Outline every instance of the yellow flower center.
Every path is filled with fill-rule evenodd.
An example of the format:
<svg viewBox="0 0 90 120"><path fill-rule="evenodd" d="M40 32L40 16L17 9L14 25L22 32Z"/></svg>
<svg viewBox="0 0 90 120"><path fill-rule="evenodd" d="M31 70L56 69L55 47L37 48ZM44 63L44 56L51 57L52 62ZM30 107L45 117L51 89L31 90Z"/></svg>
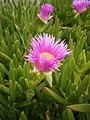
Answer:
<svg viewBox="0 0 90 120"><path fill-rule="evenodd" d="M53 55L47 52L44 52L40 54L40 59L45 58L47 60L51 60L55 57Z"/></svg>

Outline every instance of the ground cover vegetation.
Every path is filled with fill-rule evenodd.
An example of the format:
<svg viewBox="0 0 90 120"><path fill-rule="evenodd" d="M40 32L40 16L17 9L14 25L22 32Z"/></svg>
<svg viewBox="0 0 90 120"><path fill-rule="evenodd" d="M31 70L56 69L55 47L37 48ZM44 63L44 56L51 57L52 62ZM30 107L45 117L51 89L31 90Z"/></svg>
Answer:
<svg viewBox="0 0 90 120"><path fill-rule="evenodd" d="M5 0L0 2L0 120L90 120L90 10L89 6L81 12L82 11L78 12L73 5L73 0L41 0L40 4L38 4L38 0L35 0L34 2L23 0ZM54 72L52 70L52 85L49 84L46 77L41 68L39 69L42 70L34 74L32 71L35 65L32 61L27 61L25 56L30 54L28 50L31 48L31 40L37 36L44 33L55 37L55 42L60 39L60 42L64 40L67 45L69 50L72 51L70 55L65 56L63 60L59 64L58 69L60 70L55 69ZM40 12L41 6L46 3L53 5L54 9L50 13L53 17L49 19L43 20L40 17ZM48 54L44 52L40 57L42 60L43 54L47 61L53 58L48 52Z"/></svg>

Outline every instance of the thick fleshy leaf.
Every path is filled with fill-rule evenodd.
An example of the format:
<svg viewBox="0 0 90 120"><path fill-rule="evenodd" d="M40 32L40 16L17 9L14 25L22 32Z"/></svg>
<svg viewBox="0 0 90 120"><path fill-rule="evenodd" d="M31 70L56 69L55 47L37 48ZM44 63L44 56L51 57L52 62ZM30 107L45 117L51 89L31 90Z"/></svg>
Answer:
<svg viewBox="0 0 90 120"><path fill-rule="evenodd" d="M7 76L8 74L9 73L7 68L1 63L0 64L0 71L6 74Z"/></svg>
<svg viewBox="0 0 90 120"><path fill-rule="evenodd" d="M24 112L22 110L21 115L21 120L27 120L27 119Z"/></svg>
<svg viewBox="0 0 90 120"><path fill-rule="evenodd" d="M52 20L50 21L49 21L47 25L45 25L41 31L42 32L44 32L48 30L48 29L51 25L53 20Z"/></svg>
<svg viewBox="0 0 90 120"><path fill-rule="evenodd" d="M9 88L1 84L0 85L0 90L9 95Z"/></svg>
<svg viewBox="0 0 90 120"><path fill-rule="evenodd" d="M65 98L63 98L59 95L50 89L46 87L45 86L44 91L49 97L51 97L52 100L54 100L60 104L63 103L61 104L66 104L66 101L63 99Z"/></svg>
<svg viewBox="0 0 90 120"><path fill-rule="evenodd" d="M87 38L86 36L84 37L83 37L81 41L78 42L76 48L75 47L75 52L74 53L76 54L74 54L76 62L78 59L78 57L82 50L84 45Z"/></svg>
<svg viewBox="0 0 90 120"><path fill-rule="evenodd" d="M28 63L26 61L24 64L23 73L24 77L28 79L29 77L29 70Z"/></svg>
<svg viewBox="0 0 90 120"><path fill-rule="evenodd" d="M83 72L84 72L90 69L90 59L85 65L82 71Z"/></svg>
<svg viewBox="0 0 90 120"><path fill-rule="evenodd" d="M73 104L75 105L66 106L72 109L73 110L81 112L90 112L90 104Z"/></svg>
<svg viewBox="0 0 90 120"><path fill-rule="evenodd" d="M33 98L35 94L33 90L28 90L27 89L26 94L27 101L29 101Z"/></svg>
<svg viewBox="0 0 90 120"><path fill-rule="evenodd" d="M16 68L18 65L18 61L16 55L17 54L13 54L13 62Z"/></svg>
<svg viewBox="0 0 90 120"><path fill-rule="evenodd" d="M0 61L4 62L3 61L3 60L7 62L10 62L11 58L9 56L2 52L0 52Z"/></svg>
<svg viewBox="0 0 90 120"><path fill-rule="evenodd" d="M71 103L77 101L78 99L78 98L75 92L73 91L67 99L67 101Z"/></svg>
<svg viewBox="0 0 90 120"><path fill-rule="evenodd" d="M76 93L79 97L81 95L86 91L87 87L87 86L89 83L90 76L86 75L88 76L85 76L83 80L81 82L76 91Z"/></svg>
<svg viewBox="0 0 90 120"><path fill-rule="evenodd" d="M62 74L61 83L61 87L63 90L64 92L66 89L68 77L68 64L64 65L64 66Z"/></svg>
<svg viewBox="0 0 90 120"><path fill-rule="evenodd" d="M66 115L67 113L68 120L75 120L74 115L72 111L72 110L67 108L66 111Z"/></svg>
<svg viewBox="0 0 90 120"><path fill-rule="evenodd" d="M3 49L5 54L9 56L10 56L10 54L9 49L4 40L2 40L1 43L1 45Z"/></svg>
<svg viewBox="0 0 90 120"><path fill-rule="evenodd" d="M71 66L73 70L77 73L80 73L80 71L78 67L75 62L75 59L73 57L71 60Z"/></svg>
<svg viewBox="0 0 90 120"><path fill-rule="evenodd" d="M17 104L17 107L20 108L30 106L32 106L36 104L36 100L34 98L33 100L28 102L27 100L20 102L22 103Z"/></svg>
<svg viewBox="0 0 90 120"><path fill-rule="evenodd" d="M8 105L8 101L6 97L0 93L0 103L1 103L6 106L9 107Z"/></svg>
<svg viewBox="0 0 90 120"><path fill-rule="evenodd" d="M4 86L4 80L2 75L0 71L0 84L3 84Z"/></svg>
<svg viewBox="0 0 90 120"><path fill-rule="evenodd" d="M16 93L15 84L11 79L9 82L9 88L10 98L12 102L14 102L16 98Z"/></svg>

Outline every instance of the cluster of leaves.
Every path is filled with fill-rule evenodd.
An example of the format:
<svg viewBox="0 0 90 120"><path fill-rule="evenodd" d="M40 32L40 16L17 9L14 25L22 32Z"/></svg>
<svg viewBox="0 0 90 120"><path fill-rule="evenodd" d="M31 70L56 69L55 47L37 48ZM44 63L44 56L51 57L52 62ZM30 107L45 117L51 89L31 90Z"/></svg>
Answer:
<svg viewBox="0 0 90 120"><path fill-rule="evenodd" d="M51 120L73 120L77 119L82 120L90 119L90 88L90 24L89 26L90 20L90 8L84 13L78 16L73 12L73 8L71 6L73 0L50 0L49 3L53 4L56 8L53 13L53 19L50 20L46 26L38 19L37 14L40 10L40 6L46 2L48 2L48 0L41 0L40 5L37 4L38 0L35 0L33 3L28 0L17 0L19 1L13 0L5 0L0 6L0 119L3 120ZM38 34L43 32L47 33L52 34L56 37L56 40L61 39L65 39L68 44L69 48L73 50L73 53L65 59L60 67L60 71L56 71L53 75L53 87L48 87L45 81L45 79L42 73L33 74L29 72L33 68L33 64L25 61L25 55L28 54L28 50L30 46L30 41L32 37Z"/></svg>

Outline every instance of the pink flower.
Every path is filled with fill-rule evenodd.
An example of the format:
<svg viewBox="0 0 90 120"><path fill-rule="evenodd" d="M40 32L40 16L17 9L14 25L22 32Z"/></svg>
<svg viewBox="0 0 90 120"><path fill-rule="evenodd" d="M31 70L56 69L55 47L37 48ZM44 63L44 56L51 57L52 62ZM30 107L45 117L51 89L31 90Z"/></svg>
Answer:
<svg viewBox="0 0 90 120"><path fill-rule="evenodd" d="M51 19L53 16L51 16L52 11L53 13L54 7L54 6L50 4L46 3L42 5L41 8L40 13L36 15L38 15L38 16L41 20L43 22L46 24L47 24L47 21Z"/></svg>
<svg viewBox="0 0 90 120"><path fill-rule="evenodd" d="M81 13L85 12L88 8L90 4L90 1L86 0L74 0L72 4L73 4L73 6L77 13Z"/></svg>
<svg viewBox="0 0 90 120"><path fill-rule="evenodd" d="M68 49L66 48L68 47L66 43L65 45L65 43L63 40L60 44L59 41L59 40L55 42L55 37L52 36L54 35L51 36L47 34L41 34L43 35L39 35L36 37L32 38L31 44L31 48L29 50L29 55L26 56L27 60L33 62L35 66L35 68L39 71L46 72L55 71L53 70L58 69L59 65L59 62L62 61L63 57L64 58L72 52Z"/></svg>

